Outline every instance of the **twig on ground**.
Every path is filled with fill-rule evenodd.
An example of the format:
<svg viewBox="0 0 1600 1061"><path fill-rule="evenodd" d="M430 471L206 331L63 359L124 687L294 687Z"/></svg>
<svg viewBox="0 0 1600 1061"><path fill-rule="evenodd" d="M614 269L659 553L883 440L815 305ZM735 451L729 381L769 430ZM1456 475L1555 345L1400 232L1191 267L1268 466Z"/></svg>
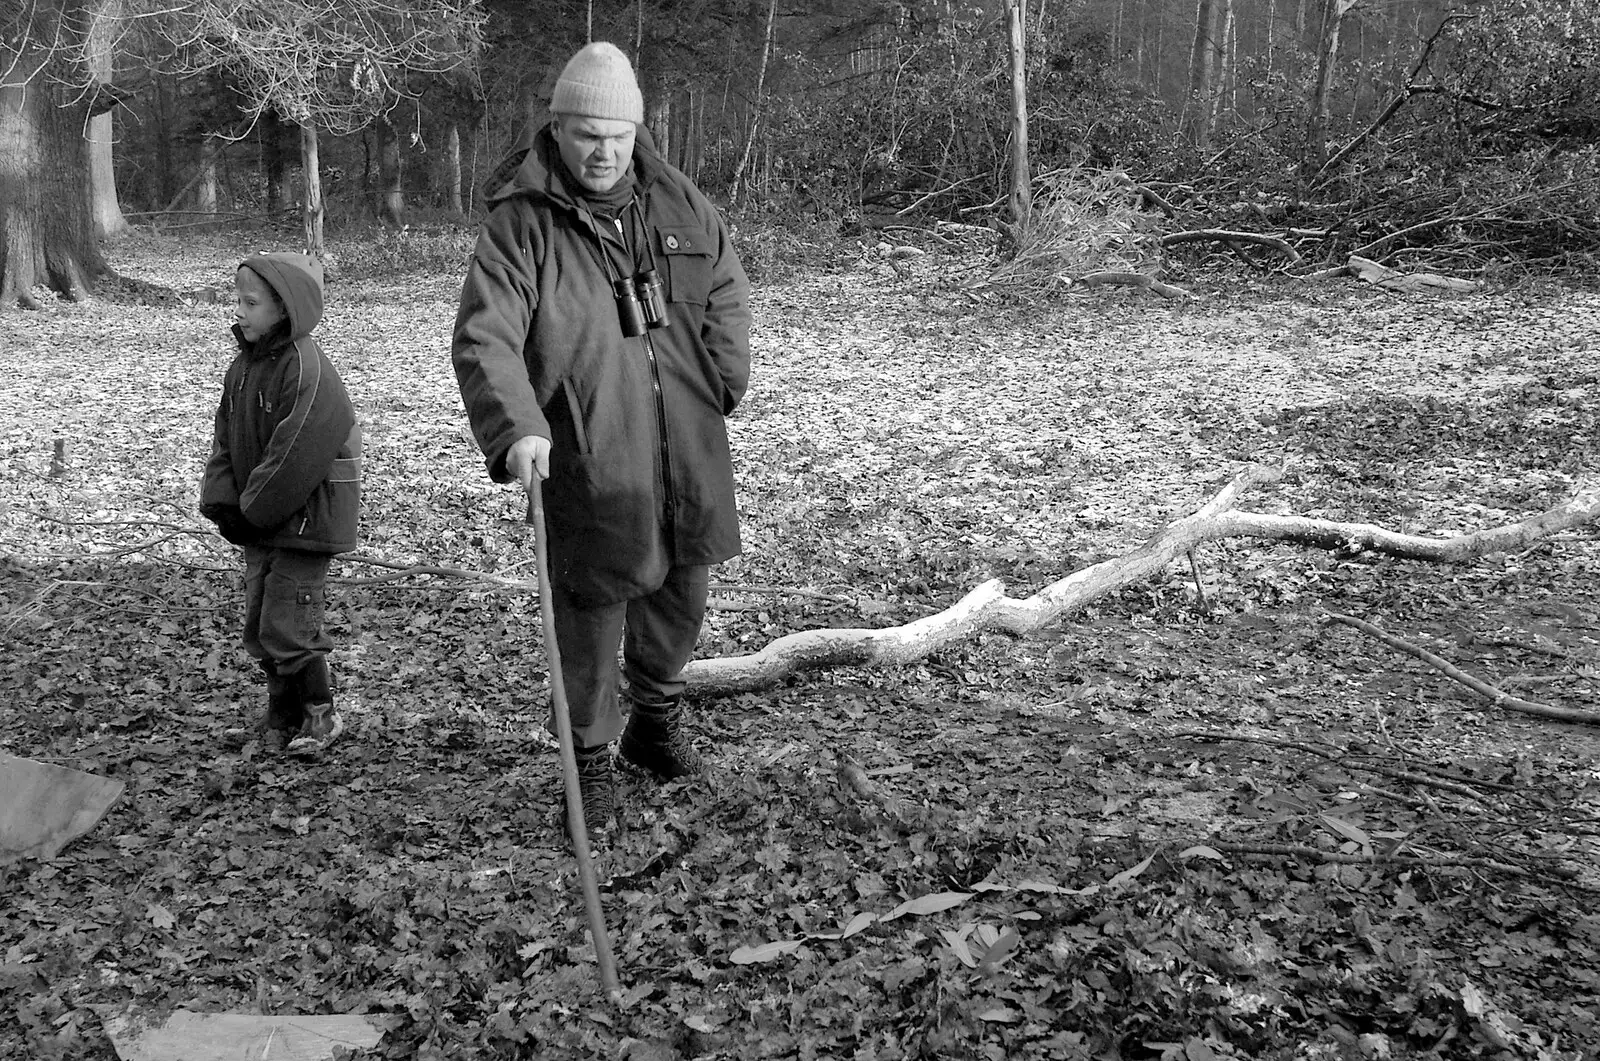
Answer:
<svg viewBox="0 0 1600 1061"><path fill-rule="evenodd" d="M192 525L178 524L156 520L113 520L93 521L61 518L38 512L30 512L34 517L48 522L70 526L93 527L133 526L158 528L174 532L173 536L184 534L200 537L209 537L214 533L210 530Z"/></svg>
<svg viewBox="0 0 1600 1061"><path fill-rule="evenodd" d="M1544 646L1517 640L1512 638L1492 637L1474 634L1472 639L1476 643L1492 646L1513 648L1521 651L1564 659L1571 658L1571 654L1565 650L1554 646Z"/></svg>
<svg viewBox="0 0 1600 1061"><path fill-rule="evenodd" d="M75 560L100 560L124 556L145 551L156 545L188 535L195 535L195 531L181 530L142 543L107 552L90 552L78 554L35 554L29 559Z"/></svg>
<svg viewBox="0 0 1600 1061"><path fill-rule="evenodd" d="M527 592L537 592L538 586L536 582L508 579L492 574L456 567L390 561L357 553L350 553L340 556L345 562L365 564L394 570L393 574L342 580L345 585L367 585L389 582L416 575L452 578L485 582L503 588Z"/></svg>
<svg viewBox="0 0 1600 1061"><path fill-rule="evenodd" d="M1572 722L1600 724L1600 713L1537 703L1512 696L1492 685L1462 671L1442 658L1362 620L1330 611L1325 620L1350 626L1396 649L1422 660L1452 679L1464 685L1497 706L1536 716Z"/></svg>
<svg viewBox="0 0 1600 1061"><path fill-rule="evenodd" d="M710 591L750 594L799 597L839 604L850 604L853 600L843 596L789 586L752 586L723 583L712 583L709 587Z"/></svg>
<svg viewBox="0 0 1600 1061"><path fill-rule="evenodd" d="M1249 843L1212 840L1205 840L1204 845L1217 851L1251 855L1286 856L1307 858L1326 863L1356 865L1404 864L1432 868L1449 868L1454 867L1484 869L1520 877L1534 877L1536 873L1526 868L1491 859L1470 856L1380 855L1376 853L1364 855L1325 851L1305 844ZM1576 872L1558 867L1550 867L1544 871L1569 883L1576 883L1566 879Z"/></svg>
<svg viewBox="0 0 1600 1061"><path fill-rule="evenodd" d="M1303 742L1245 734L1200 730L1179 729L1168 732L1167 736L1192 739L1256 743L1299 750L1354 768L1453 793L1481 804L1488 802L1484 796L1464 783L1432 777L1376 762L1358 762L1352 760L1373 758L1365 753L1353 752L1334 747L1321 747Z"/></svg>

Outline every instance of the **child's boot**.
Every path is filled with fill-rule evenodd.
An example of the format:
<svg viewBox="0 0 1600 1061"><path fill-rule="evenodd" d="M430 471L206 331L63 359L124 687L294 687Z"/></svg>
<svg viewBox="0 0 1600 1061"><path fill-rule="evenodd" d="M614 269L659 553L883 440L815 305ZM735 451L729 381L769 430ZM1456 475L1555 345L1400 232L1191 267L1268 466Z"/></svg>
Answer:
<svg viewBox="0 0 1600 1061"><path fill-rule="evenodd" d="M268 704L260 728L260 735L264 749L275 753L281 752L300 730L304 722L304 712L298 697L292 688L290 679L278 674L275 662L269 659L258 661L267 677L268 691Z"/></svg>
<svg viewBox="0 0 1600 1061"><path fill-rule="evenodd" d="M326 657L318 656L290 679L303 713L303 721L298 735L289 744L288 751L294 755L314 756L325 750L337 740L344 730L342 718L335 708L330 675Z"/></svg>
<svg viewBox="0 0 1600 1061"><path fill-rule="evenodd" d="M259 740L266 751L282 752L290 740L297 735L303 725L304 715L298 696L289 679L279 674L274 660L264 659L257 662L266 676L268 697L265 711L255 726L231 728L224 733L224 745L233 750L242 749L250 740Z"/></svg>

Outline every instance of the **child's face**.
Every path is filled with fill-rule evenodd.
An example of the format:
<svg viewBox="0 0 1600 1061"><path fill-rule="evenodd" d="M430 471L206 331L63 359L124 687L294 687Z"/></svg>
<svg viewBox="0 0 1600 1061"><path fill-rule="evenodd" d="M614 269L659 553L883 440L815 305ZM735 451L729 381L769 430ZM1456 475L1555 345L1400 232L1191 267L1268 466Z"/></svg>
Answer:
<svg viewBox="0 0 1600 1061"><path fill-rule="evenodd" d="M259 339L285 318L285 313L271 289L261 277L251 269L240 267L235 278L236 295L235 310L235 320L247 341L254 342Z"/></svg>

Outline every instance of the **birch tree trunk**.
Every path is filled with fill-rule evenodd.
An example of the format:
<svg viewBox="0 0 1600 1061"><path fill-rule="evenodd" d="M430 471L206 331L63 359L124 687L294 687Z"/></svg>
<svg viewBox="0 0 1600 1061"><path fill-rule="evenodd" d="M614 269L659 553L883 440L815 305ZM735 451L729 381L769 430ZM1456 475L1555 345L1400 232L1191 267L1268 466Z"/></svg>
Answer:
<svg viewBox="0 0 1600 1061"><path fill-rule="evenodd" d="M1318 53L1318 72L1307 107L1305 154L1302 163L1302 171L1309 176L1318 173L1326 160L1328 123L1330 115L1329 96L1336 68L1341 27L1344 17L1356 4L1358 0L1325 0Z"/></svg>
<svg viewBox="0 0 1600 1061"><path fill-rule="evenodd" d="M759 67L749 133L740 159L734 172L730 194L730 209L737 205L743 179L749 164L760 126L763 106L764 83L771 51L776 8L776 0L769 0L761 61Z"/></svg>
<svg viewBox="0 0 1600 1061"><path fill-rule="evenodd" d="M301 123L301 153L304 181L303 221L306 253L320 259L324 256L324 222L325 212L320 177L319 142L315 125L308 119Z"/></svg>
<svg viewBox="0 0 1600 1061"><path fill-rule="evenodd" d="M91 164L90 181L93 221L98 238L111 238L125 233L130 227L120 208L114 174L114 120L108 107L91 118L88 127L89 152ZM114 72L114 46L121 13L121 0L102 0L91 9L87 39L86 58L93 83L110 86Z"/></svg>
<svg viewBox="0 0 1600 1061"><path fill-rule="evenodd" d="M1209 144L1214 114L1218 60L1221 44L1220 35L1224 0L1198 0L1195 21L1196 27L1190 59L1188 94L1184 109L1186 131L1191 142L1202 149Z"/></svg>

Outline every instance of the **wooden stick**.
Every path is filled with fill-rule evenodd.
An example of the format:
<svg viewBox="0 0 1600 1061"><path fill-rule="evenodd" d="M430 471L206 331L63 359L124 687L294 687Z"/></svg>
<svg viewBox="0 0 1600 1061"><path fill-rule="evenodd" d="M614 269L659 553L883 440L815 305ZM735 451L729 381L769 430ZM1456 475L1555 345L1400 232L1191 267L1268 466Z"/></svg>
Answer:
<svg viewBox="0 0 1600 1061"><path fill-rule="evenodd" d="M1348 625L1394 648L1424 661L1447 676L1471 689L1497 706L1537 716L1573 722L1600 724L1600 713L1537 703L1513 696L1457 668L1444 659L1360 619L1332 612L1326 614L1327 621Z"/></svg>
<svg viewBox="0 0 1600 1061"><path fill-rule="evenodd" d="M603 987L614 1002L620 998L620 990L585 824L568 703L565 691L556 636L552 597L549 588L548 546L540 477L535 469L531 481L526 521L535 528L536 561L541 615L564 780L569 831L572 838L589 922Z"/></svg>

